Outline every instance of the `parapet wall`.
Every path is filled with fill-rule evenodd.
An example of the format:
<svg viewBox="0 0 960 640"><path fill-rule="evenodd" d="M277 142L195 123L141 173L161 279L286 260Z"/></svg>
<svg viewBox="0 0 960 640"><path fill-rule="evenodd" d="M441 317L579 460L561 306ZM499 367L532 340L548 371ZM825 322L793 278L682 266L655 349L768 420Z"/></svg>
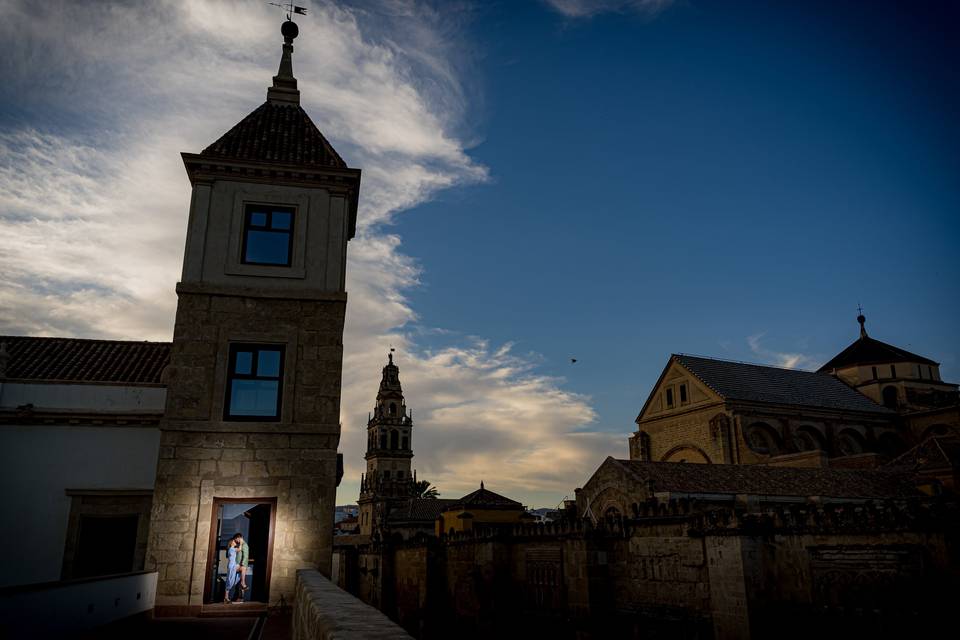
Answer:
<svg viewBox="0 0 960 640"><path fill-rule="evenodd" d="M413 640L404 630L379 611L337 587L316 570L297 570L295 604L293 614L293 640Z"/></svg>
<svg viewBox="0 0 960 640"><path fill-rule="evenodd" d="M857 636L859 628L891 629L918 628L950 611L943 601L960 588L960 565L956 553L960 516L957 505L936 500L838 504L750 505L753 509L697 503L689 500L649 501L633 508L633 517L517 526L511 529L482 529L416 540L386 539L338 548L346 567L344 586L389 615L412 634L425 640L448 637L451 628L463 639L522 633L557 638L633 637L641 634L660 637L732 639L759 637L809 638L828 626ZM784 630L783 619L794 621Z"/></svg>

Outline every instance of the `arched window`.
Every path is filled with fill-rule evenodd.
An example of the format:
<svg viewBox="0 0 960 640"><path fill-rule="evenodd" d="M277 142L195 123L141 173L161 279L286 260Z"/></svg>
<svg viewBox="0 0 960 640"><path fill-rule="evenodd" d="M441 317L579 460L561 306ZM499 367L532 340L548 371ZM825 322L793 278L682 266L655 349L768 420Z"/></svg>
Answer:
<svg viewBox="0 0 960 640"><path fill-rule="evenodd" d="M883 405L888 408L895 410L897 409L899 404L897 388L893 386L888 386L883 389L882 395L883 397Z"/></svg>
<svg viewBox="0 0 960 640"><path fill-rule="evenodd" d="M615 506L611 506L606 509L604 513L604 517L608 519L614 519L620 517L620 510Z"/></svg>
<svg viewBox="0 0 960 640"><path fill-rule="evenodd" d="M382 449L386 449L387 447L387 435L385 431L380 432L380 448Z"/></svg>
<svg viewBox="0 0 960 640"><path fill-rule="evenodd" d="M397 408L395 403L391 402L389 406L389 415L394 417L397 413Z"/></svg>
<svg viewBox="0 0 960 640"><path fill-rule="evenodd" d="M391 430L390 435L390 449L399 449L399 433L395 430Z"/></svg>
<svg viewBox="0 0 960 640"><path fill-rule="evenodd" d="M857 431L850 429L846 429L841 432L837 439L837 447L841 455L845 456L854 455L862 453L867 449L863 437Z"/></svg>
<svg viewBox="0 0 960 640"><path fill-rule="evenodd" d="M795 430L793 436L793 442L798 451L812 451L825 449L825 444L822 436L816 428L809 426L802 426Z"/></svg>
<svg viewBox="0 0 960 640"><path fill-rule="evenodd" d="M782 444L779 436L775 430L768 424L760 422L750 425L746 431L745 436L748 446L757 453L764 455L778 455L782 450Z"/></svg>

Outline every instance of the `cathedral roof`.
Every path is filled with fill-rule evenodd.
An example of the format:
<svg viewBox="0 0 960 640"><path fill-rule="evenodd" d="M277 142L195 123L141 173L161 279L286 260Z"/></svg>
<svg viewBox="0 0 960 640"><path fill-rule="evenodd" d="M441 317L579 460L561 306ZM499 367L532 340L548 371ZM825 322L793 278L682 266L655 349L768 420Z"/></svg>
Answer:
<svg viewBox="0 0 960 640"><path fill-rule="evenodd" d="M699 464L660 462L646 462L608 458L607 462L618 464L636 480L643 483L652 491L691 494L742 494L759 496L857 498L883 498L919 496L919 491L906 474L888 470L853 470L822 468L802 468L755 465Z"/></svg>
<svg viewBox="0 0 960 640"><path fill-rule="evenodd" d="M945 468L960 469L960 438L954 435L947 436L934 436L928 438L890 462L886 466L890 468L901 468L919 470L925 470Z"/></svg>
<svg viewBox="0 0 960 640"><path fill-rule="evenodd" d="M484 509L523 509L522 504L516 501L488 490L487 491L481 482L481 488L457 500L451 507L464 508L470 507Z"/></svg>
<svg viewBox="0 0 960 640"><path fill-rule="evenodd" d="M924 357L864 335L838 354L819 369L820 373L853 366L888 363L908 362L932 365L936 366L938 363Z"/></svg>
<svg viewBox="0 0 960 640"><path fill-rule="evenodd" d="M861 313L857 318L860 328L860 338L834 357L820 368L819 372L830 372L852 366L904 362L911 362L937 366L937 362L869 337L865 328L866 317Z"/></svg>
<svg viewBox="0 0 960 640"><path fill-rule="evenodd" d="M299 104L279 103L267 101L248 115L221 137L201 152L200 156L232 160L277 163L289 165L346 168L346 164Z"/></svg>
<svg viewBox="0 0 960 640"><path fill-rule="evenodd" d="M171 342L143 342L44 337L0 336L0 344L6 353L5 370L0 377L10 380L25 380L53 382L109 383L127 385L162 385L161 375L170 359Z"/></svg>
<svg viewBox="0 0 960 640"><path fill-rule="evenodd" d="M876 413L892 413L888 410L834 377L821 373L792 369L788 369L680 354L672 358L708 387L725 399Z"/></svg>

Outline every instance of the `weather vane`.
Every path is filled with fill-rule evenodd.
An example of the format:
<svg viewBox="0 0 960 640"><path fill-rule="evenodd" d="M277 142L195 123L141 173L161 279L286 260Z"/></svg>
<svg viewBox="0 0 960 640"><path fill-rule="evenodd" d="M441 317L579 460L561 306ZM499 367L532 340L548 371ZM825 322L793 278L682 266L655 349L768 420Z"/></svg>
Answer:
<svg viewBox="0 0 960 640"><path fill-rule="evenodd" d="M862 307L858 302L858 315L863 315L862 312Z"/></svg>
<svg viewBox="0 0 960 640"><path fill-rule="evenodd" d="M288 21L291 20L292 14L306 15L308 10L304 7L294 5L293 2L281 3L269 2L268 4L278 7L286 11L286 17Z"/></svg>

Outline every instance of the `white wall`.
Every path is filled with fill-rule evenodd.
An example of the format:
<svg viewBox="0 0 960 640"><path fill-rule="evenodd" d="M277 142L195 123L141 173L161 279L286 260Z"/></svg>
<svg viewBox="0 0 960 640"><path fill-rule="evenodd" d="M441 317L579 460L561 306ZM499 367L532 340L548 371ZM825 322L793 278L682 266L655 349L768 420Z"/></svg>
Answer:
<svg viewBox="0 0 960 640"><path fill-rule="evenodd" d="M0 571L0 586L60 580L71 499L64 492L69 489L153 489L160 441L159 428L149 426L69 426L40 425L0 425L0 494L2 501L0 512L0 546L4 551Z"/></svg>
<svg viewBox="0 0 960 640"><path fill-rule="evenodd" d="M76 411L117 414L122 413L163 413L166 395L166 387L121 386L84 384L49 384L0 382L0 409L14 409L22 405L33 404L35 410Z"/></svg>
<svg viewBox="0 0 960 640"><path fill-rule="evenodd" d="M154 605L157 579L157 572L143 572L135 574L88 580L70 581L46 588L28 589L0 596L0 637L13 640L22 638L63 637L152 609Z"/></svg>

